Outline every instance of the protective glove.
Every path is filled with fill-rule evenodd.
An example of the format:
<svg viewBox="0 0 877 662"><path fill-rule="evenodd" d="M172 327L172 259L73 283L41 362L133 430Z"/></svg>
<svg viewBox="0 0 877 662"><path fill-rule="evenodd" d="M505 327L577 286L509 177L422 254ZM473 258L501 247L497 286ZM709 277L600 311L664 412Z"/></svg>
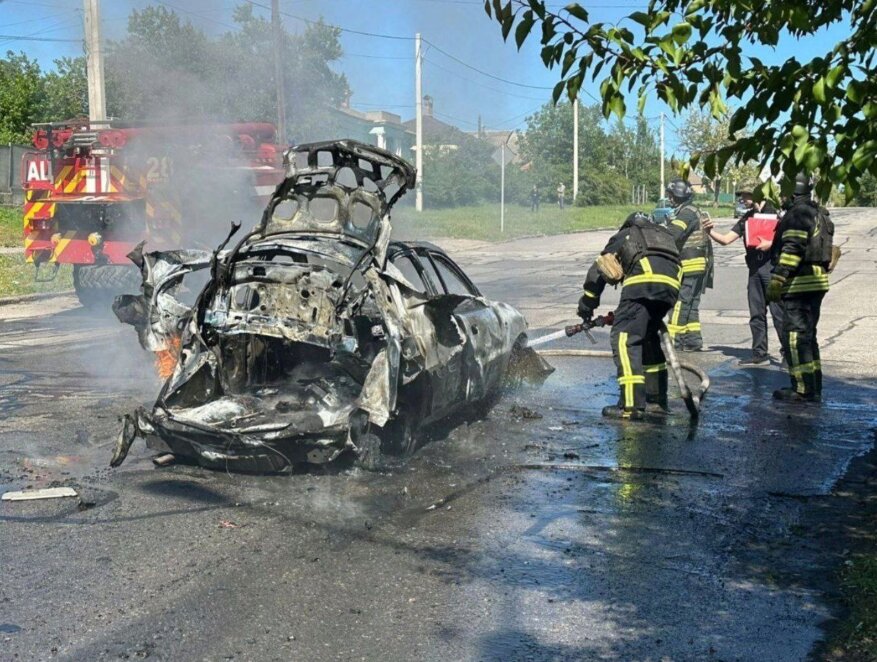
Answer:
<svg viewBox="0 0 877 662"><path fill-rule="evenodd" d="M780 301L782 293L782 290L786 282L786 278L777 274L773 274L767 288L766 295L767 301L773 303Z"/></svg>
<svg viewBox="0 0 877 662"><path fill-rule="evenodd" d="M585 322L589 322L592 319L594 311L599 304L599 302L595 299L586 295L581 295L583 296L579 299L577 313Z"/></svg>

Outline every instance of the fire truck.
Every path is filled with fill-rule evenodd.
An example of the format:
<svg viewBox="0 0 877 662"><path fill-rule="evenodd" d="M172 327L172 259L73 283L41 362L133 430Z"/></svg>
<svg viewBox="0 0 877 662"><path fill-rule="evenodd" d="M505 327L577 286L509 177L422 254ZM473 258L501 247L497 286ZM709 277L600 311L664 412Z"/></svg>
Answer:
<svg viewBox="0 0 877 662"><path fill-rule="evenodd" d="M282 147L275 143L275 126L265 123L198 125L137 125L115 122L71 121L34 125L33 150L22 157L21 174L25 194L24 219L24 244L26 260L36 266L35 278L43 280L54 278L61 264L72 264L75 290L82 304L90 307L107 306L117 294L139 292L140 275L126 255L144 239L149 250L214 247L225 236L232 220L255 225L267 199L283 177Z"/></svg>

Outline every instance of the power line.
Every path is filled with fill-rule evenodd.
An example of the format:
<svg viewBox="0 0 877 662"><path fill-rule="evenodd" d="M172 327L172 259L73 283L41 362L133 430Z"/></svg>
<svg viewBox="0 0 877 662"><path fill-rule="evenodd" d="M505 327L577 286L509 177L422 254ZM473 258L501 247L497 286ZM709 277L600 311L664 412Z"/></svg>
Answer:
<svg viewBox="0 0 877 662"><path fill-rule="evenodd" d="M174 5L164 1L165 0L155 0L158 4L174 11L178 11L194 17L207 20L227 28L233 31L237 31L240 30L240 26L231 25L207 15L196 13Z"/></svg>
<svg viewBox="0 0 877 662"><path fill-rule="evenodd" d="M539 110L542 106L537 106L527 111L498 122L496 123L499 125L503 125L513 120L520 118L526 119L526 117ZM520 125L523 121L523 119L515 125L513 129Z"/></svg>
<svg viewBox="0 0 877 662"><path fill-rule="evenodd" d="M394 60L406 60L413 61L415 57L411 56L386 56L366 54L358 53L354 53L344 52L341 57L355 57L369 59Z"/></svg>
<svg viewBox="0 0 877 662"><path fill-rule="evenodd" d="M396 104L380 102L367 102L355 101L351 100L351 105L362 106L368 106L384 108L415 108L414 104Z"/></svg>
<svg viewBox="0 0 877 662"><path fill-rule="evenodd" d="M376 33L352 29L330 24L325 24L342 32L377 38L396 40L413 41L414 37ZM318 21L314 21L301 16L288 13L280 10L281 15L301 21L309 25L318 23ZM250 4L257 7L270 10L271 8L254 0L245 0Z"/></svg>
<svg viewBox="0 0 877 662"><path fill-rule="evenodd" d="M434 115L455 121L455 122L459 122L471 125L477 127L477 122L473 122L472 120L468 120L449 115L439 112L433 111L433 115Z"/></svg>
<svg viewBox="0 0 877 662"><path fill-rule="evenodd" d="M4 25L0 25L0 29L4 29L18 25L21 25L30 23L41 22L41 23L45 22L45 17L41 17L37 18L31 18L21 21L10 23ZM77 9L73 9L71 10L67 10L67 13L77 13L80 11Z"/></svg>
<svg viewBox="0 0 877 662"><path fill-rule="evenodd" d="M538 101L542 99L535 97L515 94L496 88L485 85L438 64L431 60L424 57L423 61L440 70L485 89L502 94L506 96L518 98L535 101ZM547 102L548 98L543 101Z"/></svg>
<svg viewBox="0 0 877 662"><path fill-rule="evenodd" d="M74 19L65 19L50 24L44 28L25 35L0 35L0 40L4 40L0 44L4 44L10 41L23 41L54 42L82 43L82 39L73 39L49 37L43 37L42 35L60 30L66 29L71 22L79 22Z"/></svg>
<svg viewBox="0 0 877 662"><path fill-rule="evenodd" d="M6 2L12 4L19 4L29 6L38 6L50 8L63 11L64 9L68 9L55 4L51 4L42 2L37 2L29 0L3 0ZM73 11L79 11L78 9Z"/></svg>
<svg viewBox="0 0 877 662"><path fill-rule="evenodd" d="M502 78L473 66L461 59L451 54L429 41L424 39L423 41L435 50L461 65L480 74L495 80L508 84L524 88L544 90L553 90L553 87L538 86L526 84Z"/></svg>
<svg viewBox="0 0 877 662"><path fill-rule="evenodd" d="M165 0L154 0L159 4L164 6L170 9L184 13L194 17L208 20L234 31L239 31L242 27L229 24L207 15L190 11L164 1ZM387 56L344 52L342 58L349 57L353 57L369 59L394 60L413 60L413 56ZM303 18L289 14L281 10L281 15L297 19L309 24L316 23ZM270 10L271 8L250 0L246 0L252 5ZM351 31L343 28L339 28L346 32Z"/></svg>
<svg viewBox="0 0 877 662"><path fill-rule="evenodd" d="M56 38L38 37L15 35L0 35L0 39L8 41L22 41L45 42L57 42L80 43L84 40L80 39L72 39Z"/></svg>

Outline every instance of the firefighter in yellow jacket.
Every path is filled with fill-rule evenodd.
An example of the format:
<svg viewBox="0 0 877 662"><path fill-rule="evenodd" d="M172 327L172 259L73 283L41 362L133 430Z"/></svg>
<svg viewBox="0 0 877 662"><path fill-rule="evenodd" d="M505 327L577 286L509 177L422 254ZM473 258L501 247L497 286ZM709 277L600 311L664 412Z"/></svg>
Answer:
<svg viewBox="0 0 877 662"><path fill-rule="evenodd" d="M820 401L822 392L822 372L817 333L822 301L829 288L829 272L832 266L834 226L827 211L811 200L813 185L809 177L800 174L796 179L793 196L777 230L778 253L774 256L774 266L767 290L767 301L781 301L784 315L783 330L792 388L777 389L772 396L779 400L802 403Z"/></svg>
<svg viewBox="0 0 877 662"><path fill-rule="evenodd" d="M617 405L604 407L602 414L608 417L637 420L645 418L646 413L664 415L668 413L667 398L668 376L665 358L660 342L659 330L662 319L676 302L680 286L681 272L678 248L672 234L665 228L655 224L651 216L637 212L629 216L616 234L610 240L588 272L577 312L586 322L591 320L606 284L622 283L620 302L616 310L610 339L617 370L620 397Z"/></svg>
<svg viewBox="0 0 877 662"><path fill-rule="evenodd" d="M674 216L668 225L679 247L683 274L678 300L673 309L667 326L676 348L681 351L701 351L703 347L699 309L701 297L705 290L712 286L713 258L711 242L701 222L706 218L692 202L693 191L687 181L675 178L665 189L674 210Z"/></svg>

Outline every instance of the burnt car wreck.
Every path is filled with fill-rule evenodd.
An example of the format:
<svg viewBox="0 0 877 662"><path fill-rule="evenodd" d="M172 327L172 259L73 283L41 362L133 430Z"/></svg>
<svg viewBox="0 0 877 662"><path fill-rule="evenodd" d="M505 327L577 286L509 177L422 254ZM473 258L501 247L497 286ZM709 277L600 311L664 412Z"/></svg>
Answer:
<svg viewBox="0 0 877 662"><path fill-rule="evenodd" d="M355 141L344 140L296 146L285 154L286 178L277 188L257 227L232 246L228 238L215 253L186 250L144 253L141 246L130 255L143 274L142 294L118 297L113 308L121 321L135 325L143 347L157 354L167 377L151 410L142 408L125 417L111 464L120 465L136 437L145 438L148 447L209 467L243 471L280 471L303 463L323 464L351 451L365 467L376 467L384 453L408 453L416 446L416 430L462 410L488 409L510 377L525 371L543 378L553 370L526 345L526 319L512 306L486 300L463 272L440 248L426 243L390 241L390 208L415 182L415 171L408 163L390 153ZM206 285L193 290L189 281L199 273ZM188 303L183 295L187 288L198 297Z"/></svg>

